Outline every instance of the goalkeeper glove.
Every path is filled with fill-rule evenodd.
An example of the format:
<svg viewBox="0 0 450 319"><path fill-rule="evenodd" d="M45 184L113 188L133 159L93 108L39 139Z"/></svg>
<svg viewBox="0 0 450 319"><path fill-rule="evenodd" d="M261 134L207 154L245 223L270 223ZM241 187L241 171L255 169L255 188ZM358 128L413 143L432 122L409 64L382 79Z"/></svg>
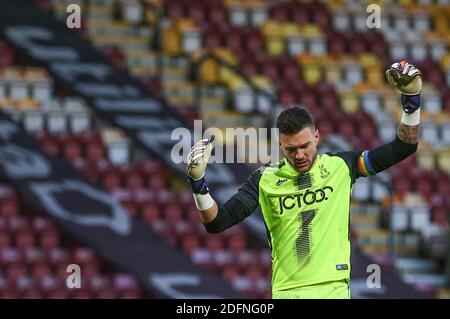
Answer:
<svg viewBox="0 0 450 319"><path fill-rule="evenodd" d="M401 94L401 103L402 103L404 112L408 114L414 113L420 106L420 94L422 86L421 72L414 66L405 61L401 61L392 64L390 68L386 71L386 75L388 80L390 84L398 90Z"/></svg>
<svg viewBox="0 0 450 319"><path fill-rule="evenodd" d="M188 179L194 192L194 193L203 194L207 193L208 191L207 185L204 179L205 172L208 161L211 154L212 149L213 145L212 144L213 138L209 139L204 139L197 142L191 149L187 157L187 171Z"/></svg>

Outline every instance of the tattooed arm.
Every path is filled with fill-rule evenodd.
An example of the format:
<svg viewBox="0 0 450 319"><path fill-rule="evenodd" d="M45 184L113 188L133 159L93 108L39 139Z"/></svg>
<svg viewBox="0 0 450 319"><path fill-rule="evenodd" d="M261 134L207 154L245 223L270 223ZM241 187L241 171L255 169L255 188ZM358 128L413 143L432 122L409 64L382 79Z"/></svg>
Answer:
<svg viewBox="0 0 450 319"><path fill-rule="evenodd" d="M407 125L401 122L398 127L397 134L398 138L402 141L409 144L417 144L419 140L419 125L412 125L414 126Z"/></svg>

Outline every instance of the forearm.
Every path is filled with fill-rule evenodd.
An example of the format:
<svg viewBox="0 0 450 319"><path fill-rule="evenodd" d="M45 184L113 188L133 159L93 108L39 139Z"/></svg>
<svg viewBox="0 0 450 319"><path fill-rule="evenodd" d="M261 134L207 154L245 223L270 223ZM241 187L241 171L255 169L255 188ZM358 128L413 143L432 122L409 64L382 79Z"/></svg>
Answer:
<svg viewBox="0 0 450 319"><path fill-rule="evenodd" d="M261 175L259 169L251 175L247 181L226 203L219 207L209 194L209 189L204 178L198 181L189 180L191 186L193 191L194 199L196 206L199 211L200 216L206 230L211 233L220 232L238 223L251 214L252 214L258 205L258 188L259 180Z"/></svg>
<svg viewBox="0 0 450 319"><path fill-rule="evenodd" d="M206 224L211 222L217 217L219 209L217 204L215 201L212 207L205 210L198 210L200 214L200 216L202 223Z"/></svg>
<svg viewBox="0 0 450 319"><path fill-rule="evenodd" d="M373 171L372 174L380 172L398 163L407 157L415 153L417 150L419 140L418 136L420 116L420 110L418 110L412 114L408 114L404 113L398 127L397 135L394 141L383 145L373 150L366 154L369 158L370 165Z"/></svg>
<svg viewBox="0 0 450 319"><path fill-rule="evenodd" d="M419 141L419 125L407 125L403 123L400 123L398 127L397 134L398 138L404 142L410 144L417 144Z"/></svg>

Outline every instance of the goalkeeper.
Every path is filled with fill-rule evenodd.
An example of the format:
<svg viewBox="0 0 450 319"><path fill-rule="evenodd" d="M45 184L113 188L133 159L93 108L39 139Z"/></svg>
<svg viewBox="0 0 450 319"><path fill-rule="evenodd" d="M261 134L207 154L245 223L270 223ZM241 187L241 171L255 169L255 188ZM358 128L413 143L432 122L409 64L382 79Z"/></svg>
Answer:
<svg viewBox="0 0 450 319"><path fill-rule="evenodd" d="M193 191L194 200L206 229L210 233L221 232L248 217L259 205L267 228L272 257L272 298L350 298L350 268L349 211L351 190L356 178L371 176L388 168L416 152L418 144L418 130L420 119L420 94L422 83L420 71L405 61L393 64L386 72L388 80L401 94L403 112L395 140L371 150L318 154L317 150L320 134L308 112L302 108L294 107L283 111L276 120L279 131L279 145L285 156L284 160L276 164L261 167L252 173L245 184L220 208L210 195L204 174L213 145L207 140L201 140L193 146L188 156L187 175Z"/></svg>

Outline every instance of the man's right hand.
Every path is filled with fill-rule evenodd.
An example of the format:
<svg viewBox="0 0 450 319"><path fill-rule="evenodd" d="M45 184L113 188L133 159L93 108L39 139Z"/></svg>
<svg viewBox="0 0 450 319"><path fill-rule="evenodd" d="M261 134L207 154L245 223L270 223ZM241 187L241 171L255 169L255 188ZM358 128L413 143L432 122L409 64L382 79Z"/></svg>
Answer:
<svg viewBox="0 0 450 319"><path fill-rule="evenodd" d="M213 139L205 139L197 141L191 149L187 157L187 175L194 181L199 180L204 177L207 164L213 147L212 143Z"/></svg>

